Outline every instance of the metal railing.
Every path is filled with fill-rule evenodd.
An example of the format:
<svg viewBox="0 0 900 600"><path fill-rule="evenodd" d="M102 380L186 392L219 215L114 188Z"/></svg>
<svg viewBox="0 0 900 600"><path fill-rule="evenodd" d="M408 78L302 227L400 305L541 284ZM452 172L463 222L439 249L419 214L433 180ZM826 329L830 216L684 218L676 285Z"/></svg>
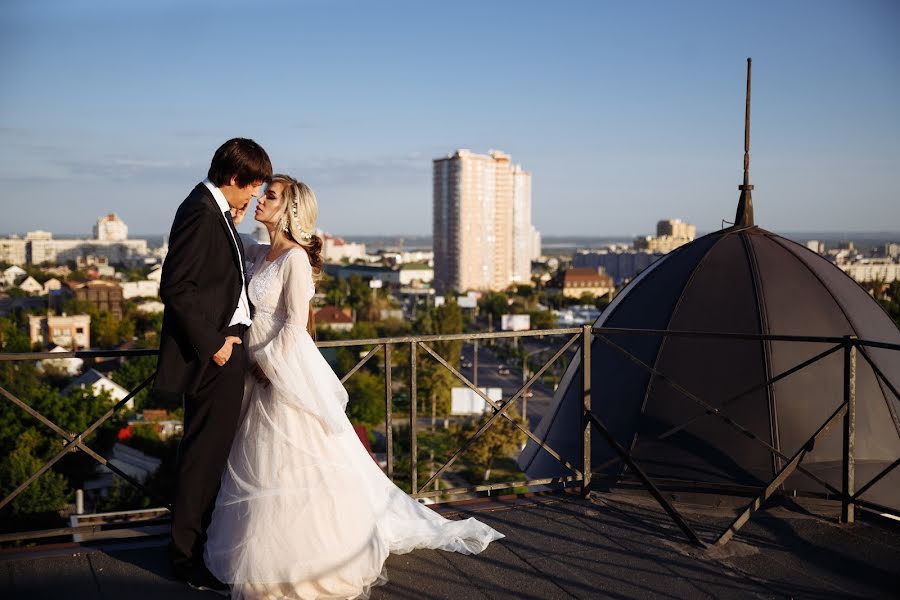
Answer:
<svg viewBox="0 0 900 600"><path fill-rule="evenodd" d="M712 416L767 450L780 466L777 473L713 543L724 545L781 486L793 472L802 472L842 502L841 521L852 524L856 506L899 516L899 511L863 500L859 497L899 465L900 457L860 488L856 490L855 469L856 368L859 355L868 363L876 377L899 400L900 394L871 358L866 348L900 351L900 345L846 337L789 336L594 327L588 326L532 331L413 336L316 342L319 348L371 347L365 355L340 379L344 384L380 351L384 360L386 474L394 480L393 350L405 347L408 353L409 436L410 456L409 478L412 496L421 498L535 486L579 484L583 495L589 493L592 484L591 435L594 430L617 456L596 469L608 467L612 461L623 461L694 546L707 545L592 410L591 347L596 339L704 409L704 414L674 427L659 436L662 440L693 424L699 418ZM833 345L815 356L746 389L714 406L613 341L609 336L651 336L795 343L816 343ZM793 456L789 456L730 417L723 409L738 399L782 380L840 351L844 351L843 401ZM486 402L494 412L421 486L418 482L417 395L417 354L420 349ZM572 432L582 437L581 465L574 465L508 413L525 392L578 341L582 403L580 431ZM449 468L500 419L505 419L567 469L569 476L501 482L429 491ZM490 340L567 335L567 341L506 400L494 401L431 347L436 343L458 341L475 343ZM1 501L0 510L68 453L81 451L146 493L146 488L87 446L85 439L153 381L154 373L82 432L67 432L3 388L0 394L64 438L64 448ZM803 459L823 436L831 431L839 421L843 422L842 486L839 490L801 465ZM89 352L0 354L0 361L77 358L154 356L156 350ZM19 532L0 535L0 543L94 531L97 525L32 532Z"/></svg>

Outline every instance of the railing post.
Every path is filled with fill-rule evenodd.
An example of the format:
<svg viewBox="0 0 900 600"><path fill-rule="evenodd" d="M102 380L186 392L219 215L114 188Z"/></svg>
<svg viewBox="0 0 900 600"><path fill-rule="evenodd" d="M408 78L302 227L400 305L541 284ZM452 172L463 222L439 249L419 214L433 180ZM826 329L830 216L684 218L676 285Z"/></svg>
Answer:
<svg viewBox="0 0 900 600"><path fill-rule="evenodd" d="M591 347L592 325L584 325L582 335L582 380L583 410L582 417L583 439L582 485L581 490L582 496L586 496L590 492L591 478L591 423L589 416L591 409Z"/></svg>
<svg viewBox="0 0 900 600"><path fill-rule="evenodd" d="M416 353L417 341L410 342L409 363L409 377L410 425L410 476L411 494L415 494L418 492L417 485L417 436L416 431L417 417L416 413L417 407L416 368Z"/></svg>
<svg viewBox="0 0 900 600"><path fill-rule="evenodd" d="M855 492L855 435L856 413L856 376L857 356L856 335L846 336L847 341L844 347L844 386L843 401L847 408L844 420L842 486L842 499L841 522L845 524L853 524L855 520L855 506L853 499Z"/></svg>
<svg viewBox="0 0 900 600"><path fill-rule="evenodd" d="M474 386L477 387L478 385L478 352L479 344L478 339L474 340L473 355L473 364L472 381Z"/></svg>
<svg viewBox="0 0 900 600"><path fill-rule="evenodd" d="M389 343L384 343L384 350L385 391L385 433L386 455L386 473L388 478L393 480L393 452L392 403L392 379L391 346Z"/></svg>

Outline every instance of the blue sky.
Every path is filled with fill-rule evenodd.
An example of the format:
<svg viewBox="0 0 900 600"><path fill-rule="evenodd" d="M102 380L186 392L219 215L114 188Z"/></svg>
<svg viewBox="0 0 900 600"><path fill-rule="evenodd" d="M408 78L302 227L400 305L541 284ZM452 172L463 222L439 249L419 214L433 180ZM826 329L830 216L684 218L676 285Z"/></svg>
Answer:
<svg viewBox="0 0 900 600"><path fill-rule="evenodd" d="M320 199L320 226L339 235L428 234L431 228L431 160L461 147L480 152L500 148L533 173L533 222L546 235L629 235L651 232L660 218L683 218L707 232L733 216L741 177L745 58L753 56L752 182L758 223L774 231L851 231L900 230L897 184L900 165L900 3L890 1L698 2L362 2L337 0L304 2L4 0L0 7L0 197L4 210L0 234L40 228L86 234L100 213L118 212L135 233L165 233L179 201L205 174L213 150L229 136L253 137L268 150L276 169L308 181Z"/></svg>

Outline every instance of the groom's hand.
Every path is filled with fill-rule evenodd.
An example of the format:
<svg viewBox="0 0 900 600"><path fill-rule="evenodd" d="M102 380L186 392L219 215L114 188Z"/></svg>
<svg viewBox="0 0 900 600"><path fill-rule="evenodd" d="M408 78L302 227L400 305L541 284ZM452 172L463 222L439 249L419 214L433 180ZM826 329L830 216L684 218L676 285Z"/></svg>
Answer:
<svg viewBox="0 0 900 600"><path fill-rule="evenodd" d="M214 363L221 367L225 365L231 357L234 344L242 344L241 338L234 336L227 336L224 345L213 355L212 359Z"/></svg>

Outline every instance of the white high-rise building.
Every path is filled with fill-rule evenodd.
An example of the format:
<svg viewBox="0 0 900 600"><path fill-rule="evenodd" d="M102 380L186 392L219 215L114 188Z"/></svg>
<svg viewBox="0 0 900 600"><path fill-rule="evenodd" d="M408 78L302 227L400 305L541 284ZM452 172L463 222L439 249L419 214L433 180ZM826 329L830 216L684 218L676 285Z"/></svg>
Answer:
<svg viewBox="0 0 900 600"><path fill-rule="evenodd" d="M534 256L533 242L534 232L531 221L531 174L525 171L518 165L512 165L513 193L513 231L512 238L513 250L512 257L513 261L511 279L512 283L530 283L531 277L531 262Z"/></svg>
<svg viewBox="0 0 900 600"><path fill-rule="evenodd" d="M504 289L515 281L530 282L530 263L534 250L534 233L531 224L531 174L511 162L509 155L496 150L484 156L461 149L453 154L433 161L433 238L435 285L440 290Z"/></svg>
<svg viewBox="0 0 900 600"><path fill-rule="evenodd" d="M100 241L123 241L128 239L128 227L116 214L111 213L100 218L95 225L93 229L94 239Z"/></svg>

